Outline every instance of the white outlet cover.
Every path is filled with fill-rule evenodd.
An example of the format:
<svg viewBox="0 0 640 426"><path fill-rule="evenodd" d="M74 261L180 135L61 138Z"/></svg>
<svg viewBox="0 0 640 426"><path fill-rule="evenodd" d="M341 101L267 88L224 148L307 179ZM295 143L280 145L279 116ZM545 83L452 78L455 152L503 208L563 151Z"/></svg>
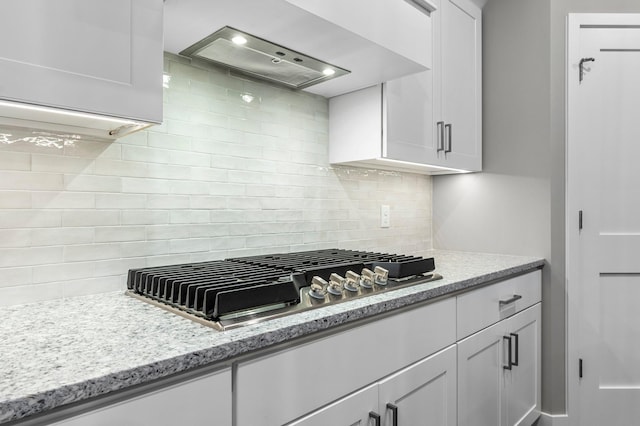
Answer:
<svg viewBox="0 0 640 426"><path fill-rule="evenodd" d="M390 226L390 218L391 214L390 207L389 205L381 205L380 214L380 224L381 228L389 228Z"/></svg>

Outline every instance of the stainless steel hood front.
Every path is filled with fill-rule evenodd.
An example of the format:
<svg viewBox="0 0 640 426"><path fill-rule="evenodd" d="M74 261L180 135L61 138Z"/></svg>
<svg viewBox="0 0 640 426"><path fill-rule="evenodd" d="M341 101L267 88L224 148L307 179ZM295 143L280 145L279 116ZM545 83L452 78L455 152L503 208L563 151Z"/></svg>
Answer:
<svg viewBox="0 0 640 426"><path fill-rule="evenodd" d="M349 73L349 71L327 63L236 29L226 26L179 53L184 56L201 59L226 66L251 76L263 79L295 89L302 89Z"/></svg>

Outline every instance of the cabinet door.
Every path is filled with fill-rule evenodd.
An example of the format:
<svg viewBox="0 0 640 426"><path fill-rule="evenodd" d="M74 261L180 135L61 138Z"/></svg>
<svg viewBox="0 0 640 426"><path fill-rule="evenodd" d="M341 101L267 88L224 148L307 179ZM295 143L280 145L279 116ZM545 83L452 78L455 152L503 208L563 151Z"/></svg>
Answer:
<svg viewBox="0 0 640 426"><path fill-rule="evenodd" d="M337 426L368 426L370 417L369 413L373 412L377 409L378 395L378 388L375 384L352 394L310 414L298 420L286 424L286 426L324 426L328 425Z"/></svg>
<svg viewBox="0 0 640 426"><path fill-rule="evenodd" d="M162 36L163 4L161 0L8 0L0 2L0 16L7 17L0 28L0 99L152 122L162 122L162 79L163 43Z"/></svg>
<svg viewBox="0 0 640 426"><path fill-rule="evenodd" d="M436 149L432 128L433 118L433 71L425 71L390 81L385 84L383 104L385 106L386 120L383 120L385 137L383 137L383 157L391 159L421 164L432 164L437 160Z"/></svg>
<svg viewBox="0 0 640 426"><path fill-rule="evenodd" d="M445 166L476 171L481 169L481 54L481 10L469 0L441 0L439 14L433 16L441 21L436 26L440 31L440 45L436 47L435 65L436 83L440 85L440 91L436 92L436 107L441 112L435 116L435 122L442 121L446 124L444 141L441 142L446 152L439 152Z"/></svg>
<svg viewBox="0 0 640 426"><path fill-rule="evenodd" d="M541 373L540 346L541 332L540 328L541 316L541 306L537 304L507 320L507 330L517 344L514 346L512 355L516 363L508 373L508 402L507 406L508 418L508 426L517 425L530 426L540 414L540 399L541 395L540 382Z"/></svg>
<svg viewBox="0 0 640 426"><path fill-rule="evenodd" d="M481 425L502 426L506 425L506 418L504 386L506 378L503 361L508 345L504 342L505 331L504 320L459 342L457 346L458 356L458 426L472 426Z"/></svg>
<svg viewBox="0 0 640 426"><path fill-rule="evenodd" d="M380 401L379 412L384 414L382 424L386 426L407 425L442 426L456 426L457 422L456 401L456 345L453 345L409 367L380 382L379 387L379 395ZM387 404L393 404L397 409L397 422L393 423L393 411Z"/></svg>

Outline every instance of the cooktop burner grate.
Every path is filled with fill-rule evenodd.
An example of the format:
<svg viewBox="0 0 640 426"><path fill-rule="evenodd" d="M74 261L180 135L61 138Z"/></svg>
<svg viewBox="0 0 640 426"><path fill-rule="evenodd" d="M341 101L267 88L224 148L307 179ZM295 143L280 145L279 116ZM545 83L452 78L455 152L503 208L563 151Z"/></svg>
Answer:
<svg viewBox="0 0 640 426"><path fill-rule="evenodd" d="M271 311L304 304L315 307L322 303L332 303L366 295L374 291L382 291L409 283L417 283L442 278L436 274L427 274L435 269L433 258L426 259L419 257L337 249L322 250L233 258L224 260L133 269L129 271L127 285L130 293L205 319L219 321L226 317L251 317L258 312ZM374 270L378 265L388 271L391 285L363 288L337 296L328 294L325 301L314 300L309 295L309 287L314 278L329 281L332 273L343 276L349 271Z"/></svg>

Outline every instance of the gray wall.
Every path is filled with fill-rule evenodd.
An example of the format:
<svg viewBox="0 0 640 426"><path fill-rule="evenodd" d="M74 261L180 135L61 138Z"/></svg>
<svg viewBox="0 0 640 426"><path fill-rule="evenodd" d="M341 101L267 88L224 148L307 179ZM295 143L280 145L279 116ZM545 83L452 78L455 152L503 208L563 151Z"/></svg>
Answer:
<svg viewBox="0 0 640 426"><path fill-rule="evenodd" d="M542 410L554 414L566 412L566 300L564 243L565 157L565 82L565 20L568 13L589 12L640 12L639 0L539 0L489 0L483 11L484 62L483 67L483 134L484 174L434 177L433 185L434 248L544 256L547 261L543 277L543 391Z"/></svg>

